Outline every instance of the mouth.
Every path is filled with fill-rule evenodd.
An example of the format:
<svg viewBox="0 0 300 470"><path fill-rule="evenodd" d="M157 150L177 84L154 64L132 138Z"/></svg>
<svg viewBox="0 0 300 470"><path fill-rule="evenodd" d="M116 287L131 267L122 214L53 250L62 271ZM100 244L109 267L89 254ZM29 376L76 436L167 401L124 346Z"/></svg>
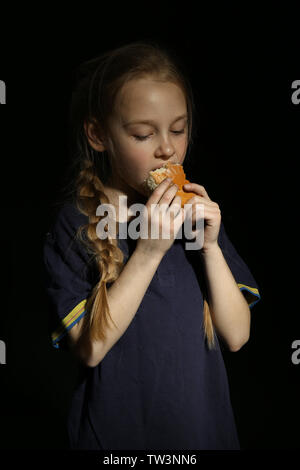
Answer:
<svg viewBox="0 0 300 470"><path fill-rule="evenodd" d="M165 164L166 163L161 163L163 164L160 164L156 166L153 168L152 167L152 171L154 171L158 169L163 167Z"/></svg>
<svg viewBox="0 0 300 470"><path fill-rule="evenodd" d="M168 162L164 162L162 163L161 163L156 166L151 170L154 171L161 168L165 166ZM176 162L169 162L169 163L174 165L175 163L175 165L179 163L175 161Z"/></svg>

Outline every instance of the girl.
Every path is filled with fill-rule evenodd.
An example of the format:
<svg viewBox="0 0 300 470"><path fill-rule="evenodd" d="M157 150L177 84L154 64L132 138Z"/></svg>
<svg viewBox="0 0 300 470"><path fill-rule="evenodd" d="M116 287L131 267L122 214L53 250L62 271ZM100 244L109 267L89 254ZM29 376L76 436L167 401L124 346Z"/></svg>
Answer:
<svg viewBox="0 0 300 470"><path fill-rule="evenodd" d="M191 141L194 106L191 88L176 60L169 52L151 43L133 43L116 49L83 64L74 90L71 109L73 146L75 180L69 196L60 207L44 245L44 257L47 276L46 287L52 306L53 333L52 340L55 347L69 346L79 360L82 373L71 404L68 425L71 448L119 450L158 449L240 449L230 398L228 381L220 347L223 343L232 351L237 351L248 341L250 326L250 307L260 299L255 280L226 235L218 205L210 199L204 187L194 182L183 189L196 193L191 200L193 224L197 220L196 203L204 205L204 241L201 249L190 251L185 249L185 240L176 236L184 221L176 186L165 180L148 197L143 184L149 172L167 162L183 164ZM128 209L133 203L143 203L147 209L145 222L150 226L153 215L150 210L152 204L158 204L163 209L158 228L163 229L168 220L167 216L173 209L171 237L167 238L119 238L120 230L126 228L132 216L117 220L117 236L102 239L96 229L103 216L97 215L99 205L109 203L119 212L120 196L126 196Z"/></svg>

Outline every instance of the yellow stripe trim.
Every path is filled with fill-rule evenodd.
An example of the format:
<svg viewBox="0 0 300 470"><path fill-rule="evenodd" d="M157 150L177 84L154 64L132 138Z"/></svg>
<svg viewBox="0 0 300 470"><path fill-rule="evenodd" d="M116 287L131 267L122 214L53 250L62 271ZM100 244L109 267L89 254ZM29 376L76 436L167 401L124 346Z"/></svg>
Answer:
<svg viewBox="0 0 300 470"><path fill-rule="evenodd" d="M84 299L71 310L71 312L60 322L62 323L60 327L52 333L51 338L52 336L52 341L55 342L60 335L66 330L70 328L70 327L78 318L83 312L85 308L85 305L87 300L85 299Z"/></svg>
<svg viewBox="0 0 300 470"><path fill-rule="evenodd" d="M241 288L245 288L257 296L259 295L259 292L257 288L250 287L246 285L242 284L238 284L238 287Z"/></svg>
<svg viewBox="0 0 300 470"><path fill-rule="evenodd" d="M250 308L254 306L260 299L260 295L258 289L242 284L237 284L244 296ZM252 297L255 296L255 299Z"/></svg>

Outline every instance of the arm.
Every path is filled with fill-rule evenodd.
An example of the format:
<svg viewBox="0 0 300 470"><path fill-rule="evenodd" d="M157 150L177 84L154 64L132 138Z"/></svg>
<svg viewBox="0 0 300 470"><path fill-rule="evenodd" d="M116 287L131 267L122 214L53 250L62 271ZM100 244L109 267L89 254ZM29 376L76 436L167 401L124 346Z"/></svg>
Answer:
<svg viewBox="0 0 300 470"><path fill-rule="evenodd" d="M141 303L145 293L155 273L163 255L149 253L136 249L127 262L119 277L107 290L109 307L111 316L114 322L118 325L118 330L110 321L110 327L106 332L106 341L95 341L90 348L84 348L84 342L80 342L81 346L77 342L79 338L83 319L82 319L69 331L70 343L76 354L86 366L93 367L98 365L107 353L125 332L133 319Z"/></svg>
<svg viewBox="0 0 300 470"><path fill-rule="evenodd" d="M227 343L228 347L232 352L237 351L248 341L250 334L250 310L247 302L236 283L234 278L225 260L220 247L216 245L201 253L208 291L210 311L213 323L217 331Z"/></svg>
<svg viewBox="0 0 300 470"><path fill-rule="evenodd" d="M208 291L208 301L210 308L211 317L216 330L225 341L230 351L237 351L248 341L250 333L250 310L247 302L240 290L228 266L218 243L218 237L221 221L221 212L218 204L212 201L209 197L204 187L194 183L184 185L185 189L194 191L197 195L188 202L194 204L203 204L204 210L204 241L203 246L200 252L201 254ZM195 223L198 217L195 210L191 219Z"/></svg>
<svg viewBox="0 0 300 470"><path fill-rule="evenodd" d="M71 344L79 358L88 366L93 367L99 364L108 352L124 333L133 319L142 301L146 291L164 255L174 242L175 236L183 222L183 212L179 204L180 196L175 196L178 189L177 185L169 186L170 181L166 179L157 187L149 198L146 204L147 211L143 213L144 219L142 223L148 224L148 234L151 228L152 222L158 224L157 227L160 238L139 238L136 248L117 279L107 290L109 307L111 316L118 329L111 323L106 332L106 341L94 341L91 345L88 337L78 342L82 321L78 322L69 332ZM166 228L170 229L169 224L169 218L164 216L169 210L173 209L177 203L181 211L174 218L169 239L163 238ZM150 209L152 204L160 204L162 211L153 214ZM162 213L162 217L156 215Z"/></svg>

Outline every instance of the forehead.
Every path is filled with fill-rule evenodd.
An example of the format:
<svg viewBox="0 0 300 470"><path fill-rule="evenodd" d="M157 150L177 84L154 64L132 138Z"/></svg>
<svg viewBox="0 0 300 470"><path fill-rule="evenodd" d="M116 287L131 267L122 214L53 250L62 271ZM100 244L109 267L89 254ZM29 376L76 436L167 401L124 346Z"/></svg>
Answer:
<svg viewBox="0 0 300 470"><path fill-rule="evenodd" d="M124 118L132 117L153 118L158 114L163 113L171 116L175 113L178 114L186 112L186 101L184 93L180 86L172 82L161 81L149 78L141 78L137 79L133 79L126 83L119 92L116 98L115 106L115 110Z"/></svg>

